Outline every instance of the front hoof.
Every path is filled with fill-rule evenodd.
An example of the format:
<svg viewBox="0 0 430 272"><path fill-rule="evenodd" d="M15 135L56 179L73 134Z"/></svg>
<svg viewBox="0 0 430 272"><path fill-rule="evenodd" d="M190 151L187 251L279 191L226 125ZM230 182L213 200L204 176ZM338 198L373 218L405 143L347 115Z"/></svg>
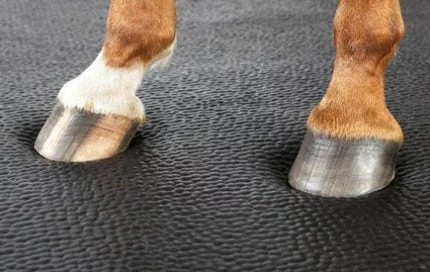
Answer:
<svg viewBox="0 0 430 272"><path fill-rule="evenodd" d="M93 161L108 158L125 150L136 132L138 127L143 122L140 120L133 120L117 115L98 114L74 108L66 108L58 101L51 114L42 128L37 138L34 146L37 152L46 158L50 160L70 162L82 162Z"/></svg>
<svg viewBox="0 0 430 272"><path fill-rule="evenodd" d="M349 140L330 137L325 136L314 133L308 130L297 157L291 170L289 176L289 182L292 187L298 190L317 195L331 197L355 197L367 194L384 188L392 181L395 175L395 169L397 154L400 144L373 139L363 140Z"/></svg>

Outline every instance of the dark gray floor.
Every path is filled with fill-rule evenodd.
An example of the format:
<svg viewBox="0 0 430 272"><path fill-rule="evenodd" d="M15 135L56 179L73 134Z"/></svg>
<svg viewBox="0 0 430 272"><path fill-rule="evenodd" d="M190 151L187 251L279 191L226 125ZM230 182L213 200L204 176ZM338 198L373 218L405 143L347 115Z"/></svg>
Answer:
<svg viewBox="0 0 430 272"><path fill-rule="evenodd" d="M0 271L345 271L430 271L430 34L429 30L430 6L427 0L402 1L407 35L387 75L387 102L404 129L406 140L400 154L397 179L387 189L360 199L340 200L315 197L295 191L287 185L287 176L305 132L305 120L312 106L321 98L330 77L334 52L331 40L331 27L336 1L294 0L224 0L178 1L179 29L177 50L171 66L163 71L151 73L138 93L146 105L149 121L125 153L103 162L73 165L46 161L33 150L32 146L38 132L53 106L55 96L63 83L80 73L95 57L102 43L108 1L62 0L0 0Z"/></svg>

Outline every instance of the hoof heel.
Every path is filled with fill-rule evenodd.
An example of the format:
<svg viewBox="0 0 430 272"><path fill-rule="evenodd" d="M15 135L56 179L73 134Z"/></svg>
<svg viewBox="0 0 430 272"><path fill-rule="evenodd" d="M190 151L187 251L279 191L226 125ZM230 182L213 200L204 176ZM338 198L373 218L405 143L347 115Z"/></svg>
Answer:
<svg viewBox="0 0 430 272"><path fill-rule="evenodd" d="M367 194L384 188L392 181L395 175L395 169L397 154L400 144L378 140L349 140L327 137L308 131L303 142L298 155L289 175L289 182L292 187L298 190L317 195L332 197L355 197Z"/></svg>
<svg viewBox="0 0 430 272"><path fill-rule="evenodd" d="M114 115L97 114L73 108L66 108L58 101L51 114L42 128L37 138L34 146L37 152L46 158L50 160L70 162L83 162L99 160L111 157L125 150L142 122L138 120L132 120L125 117Z"/></svg>

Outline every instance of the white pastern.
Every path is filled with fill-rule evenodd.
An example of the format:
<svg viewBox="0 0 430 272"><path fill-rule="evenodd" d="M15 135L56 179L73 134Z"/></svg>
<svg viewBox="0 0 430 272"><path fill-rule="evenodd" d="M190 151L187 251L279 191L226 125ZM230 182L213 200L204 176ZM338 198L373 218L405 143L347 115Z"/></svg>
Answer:
<svg viewBox="0 0 430 272"><path fill-rule="evenodd" d="M148 65L142 64L127 68L113 68L106 65L104 60L102 51L88 68L77 77L65 84L60 91L57 98L66 107L77 108L101 114L113 114L127 117L131 119L139 119L144 120L145 116L144 107L142 103L136 94L146 72L151 68L158 66L166 65L171 57L175 43L174 42L171 46L154 58L152 64Z"/></svg>

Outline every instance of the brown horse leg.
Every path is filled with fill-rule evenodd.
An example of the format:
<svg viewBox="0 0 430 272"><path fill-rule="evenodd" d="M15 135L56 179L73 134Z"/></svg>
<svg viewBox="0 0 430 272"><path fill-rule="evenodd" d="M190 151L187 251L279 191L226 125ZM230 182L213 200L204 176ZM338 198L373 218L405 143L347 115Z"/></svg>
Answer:
<svg viewBox="0 0 430 272"><path fill-rule="evenodd" d="M340 0L334 21L334 39L336 54L332 78L324 98L311 112L307 125L308 131L297 158L290 173L290 184L297 189L314 194L339 197L363 195L385 187L394 177L395 162L397 151L403 141L403 135L400 126L387 109L384 94L384 71L395 53L404 34L404 29L399 0Z"/></svg>

